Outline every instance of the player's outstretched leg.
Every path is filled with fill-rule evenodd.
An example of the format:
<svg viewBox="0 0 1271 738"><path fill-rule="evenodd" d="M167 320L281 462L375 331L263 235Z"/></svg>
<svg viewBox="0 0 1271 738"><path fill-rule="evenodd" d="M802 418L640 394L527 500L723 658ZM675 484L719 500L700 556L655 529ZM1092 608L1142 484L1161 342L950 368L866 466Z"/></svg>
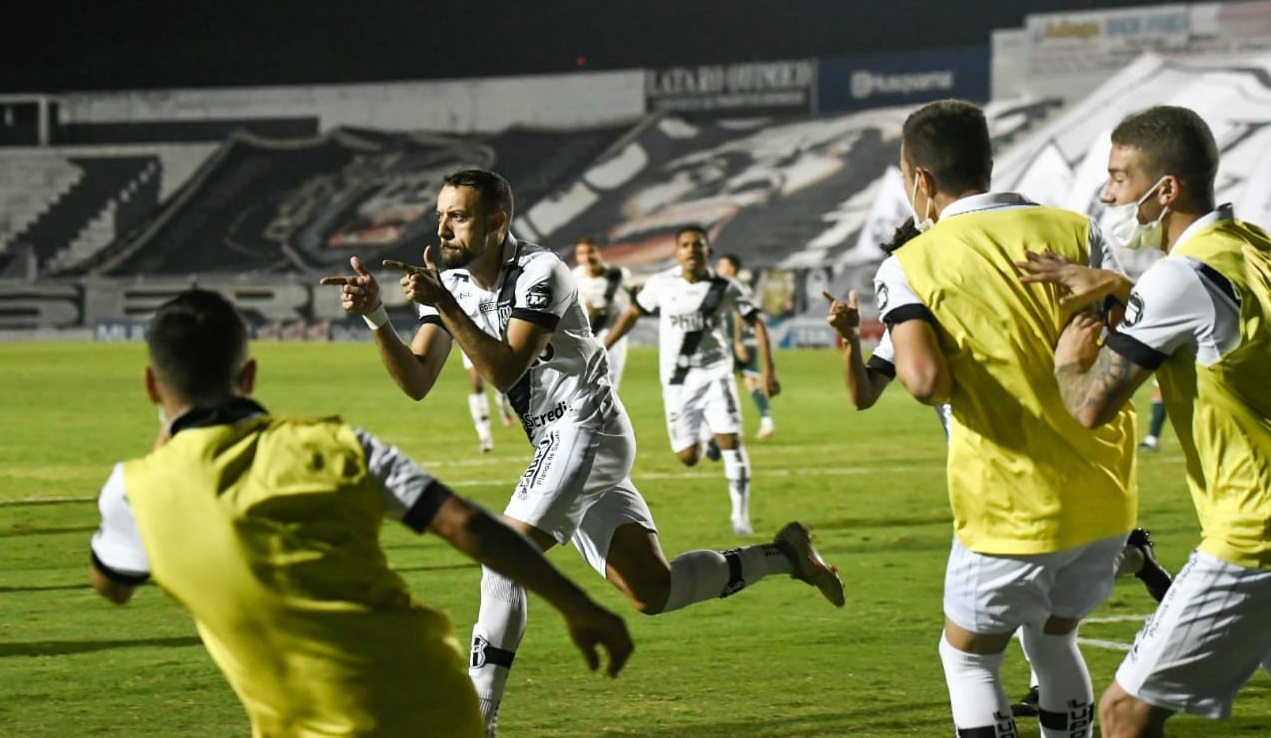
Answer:
<svg viewBox="0 0 1271 738"><path fill-rule="evenodd" d="M1151 597L1158 602L1162 600L1172 584L1173 578L1157 560L1154 553L1154 545L1149 532L1142 528L1136 528L1131 532L1123 549L1117 560L1117 577L1132 574L1142 582Z"/></svg>
<svg viewBox="0 0 1271 738"><path fill-rule="evenodd" d="M477 692L482 716L486 723L488 736L495 735L499 707L505 690L511 666L526 629L527 613L526 593L524 589L503 575L484 567L481 582L481 598L478 618L473 630L469 675Z"/></svg>
<svg viewBox="0 0 1271 738"><path fill-rule="evenodd" d="M808 528L799 523L790 523L778 534L773 543L746 546L725 551L697 550L681 554L668 563L662 554L656 533L633 524L624 525L615 530L606 561L607 578L630 598L644 614L657 614L677 610L698 602L731 596L768 576L784 574L815 586L837 608L844 605L843 586L834 569L827 564L813 546Z"/></svg>

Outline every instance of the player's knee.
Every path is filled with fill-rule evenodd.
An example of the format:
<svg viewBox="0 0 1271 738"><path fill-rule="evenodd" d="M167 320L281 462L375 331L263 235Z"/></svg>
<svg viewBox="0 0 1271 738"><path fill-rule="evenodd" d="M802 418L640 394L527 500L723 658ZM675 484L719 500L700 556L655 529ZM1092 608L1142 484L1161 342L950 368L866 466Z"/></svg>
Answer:
<svg viewBox="0 0 1271 738"><path fill-rule="evenodd" d="M1100 701L1099 708L1099 718L1102 734L1106 738L1133 738L1149 735L1137 725L1135 704L1136 700L1114 684L1106 690Z"/></svg>
<svg viewBox="0 0 1271 738"><path fill-rule="evenodd" d="M645 572L636 577L626 579L627 593L637 611L645 615L656 615L663 612L669 599L671 584L670 568Z"/></svg>
<svg viewBox="0 0 1271 738"><path fill-rule="evenodd" d="M684 466L689 467L697 465L700 460L700 456L696 447L689 447L691 448L681 450L676 453L677 458Z"/></svg>

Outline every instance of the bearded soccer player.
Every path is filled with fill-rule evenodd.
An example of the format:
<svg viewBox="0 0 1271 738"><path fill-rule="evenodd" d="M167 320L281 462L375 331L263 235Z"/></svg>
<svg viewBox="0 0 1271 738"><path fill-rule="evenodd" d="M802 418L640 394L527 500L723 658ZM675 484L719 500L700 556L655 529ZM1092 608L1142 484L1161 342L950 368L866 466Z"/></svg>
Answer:
<svg viewBox="0 0 1271 738"><path fill-rule="evenodd" d="M1214 184L1219 162L1217 145L1207 123L1191 109L1159 105L1128 117L1114 129L1103 201L1116 210L1116 232L1129 247L1156 247L1168 252L1133 285L1121 277L1035 255L1022 264L1034 274L1025 279L1062 283L1077 306L1113 296L1126 304L1124 318L1101 344L1101 326L1094 320L1074 321L1059 339L1054 371L1068 413L1087 427L1102 428L1127 405L1137 389L1155 372L1186 463L1186 475L1202 528L1201 541L1146 628L1142 630L1099 704L1102 734L1111 738L1164 735L1165 720L1179 711L1220 719L1230 716L1235 695L1261 663L1271 664L1271 409L1271 240L1264 230L1236 219L1230 205L1215 204Z"/></svg>
<svg viewBox="0 0 1271 738"><path fill-rule="evenodd" d="M355 277L324 277L323 283L341 285L344 310L366 317L389 375L408 396L420 400L432 391L452 344L457 343L492 385L508 394L536 451L505 509L505 519L544 549L571 541L587 562L647 614L663 613L735 593L769 575L784 574L813 585L837 607L844 603L842 582L815 550L808 528L797 522L783 528L772 543L724 551L694 550L666 562L649 508L629 477L635 454L634 433L627 413L609 381L605 351L592 332L568 267L552 250L516 239L510 231L513 214L512 189L500 175L484 170L464 170L447 177L437 199L439 248L447 272L441 273L426 250L423 267L385 262L403 273L400 283L408 299L419 304L420 326L410 346L403 342L387 320L376 280L354 257ZM510 668L526 628L526 594L520 584L487 567L481 581L481 605L474 631L470 671L489 731L493 735Z"/></svg>
<svg viewBox="0 0 1271 738"><path fill-rule="evenodd" d="M374 436L332 418L275 418L251 398L257 363L249 357L246 328L233 306L217 293L194 289L160 306L149 327L146 390L166 420L151 454L116 466L100 495L101 526L92 540L91 582L98 593L117 604L128 602L137 586L151 577L193 615L204 644L245 707L257 736L348 736L474 738L485 734L478 703L447 615L418 602L389 565L378 541L382 518L397 519L418 533L433 532L470 557L540 594L564 614L572 637L596 669L598 644L610 653L609 674L616 675L633 648L621 619L598 606L553 567L528 540L480 508L453 494L446 486Z"/></svg>

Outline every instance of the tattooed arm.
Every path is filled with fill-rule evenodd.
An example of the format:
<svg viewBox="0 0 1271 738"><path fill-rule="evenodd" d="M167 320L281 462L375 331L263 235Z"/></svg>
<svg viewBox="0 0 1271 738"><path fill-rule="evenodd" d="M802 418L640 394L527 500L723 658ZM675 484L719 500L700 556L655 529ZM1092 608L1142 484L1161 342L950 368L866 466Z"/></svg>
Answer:
<svg viewBox="0 0 1271 738"><path fill-rule="evenodd" d="M1089 429L1111 421L1152 373L1101 342L1102 320L1087 312L1075 317L1062 334L1056 347L1055 358L1055 374L1065 407L1073 418Z"/></svg>

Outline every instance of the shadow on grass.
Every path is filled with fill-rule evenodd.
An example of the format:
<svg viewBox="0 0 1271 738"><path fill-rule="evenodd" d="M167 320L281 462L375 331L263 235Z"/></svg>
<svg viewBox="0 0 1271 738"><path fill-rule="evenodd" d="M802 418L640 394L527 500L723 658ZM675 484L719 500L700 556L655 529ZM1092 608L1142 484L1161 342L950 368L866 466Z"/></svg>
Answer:
<svg viewBox="0 0 1271 738"><path fill-rule="evenodd" d="M16 643L0 643L0 658L23 656L47 656L70 655L128 648L143 648L148 647L175 648L201 645L202 641L197 635L176 637L128 640L72 641L43 641Z"/></svg>
<svg viewBox="0 0 1271 738"><path fill-rule="evenodd" d="M479 569L481 565L475 562L468 563L439 565L431 565L399 566L393 567L395 572L402 573L455 570Z"/></svg>

